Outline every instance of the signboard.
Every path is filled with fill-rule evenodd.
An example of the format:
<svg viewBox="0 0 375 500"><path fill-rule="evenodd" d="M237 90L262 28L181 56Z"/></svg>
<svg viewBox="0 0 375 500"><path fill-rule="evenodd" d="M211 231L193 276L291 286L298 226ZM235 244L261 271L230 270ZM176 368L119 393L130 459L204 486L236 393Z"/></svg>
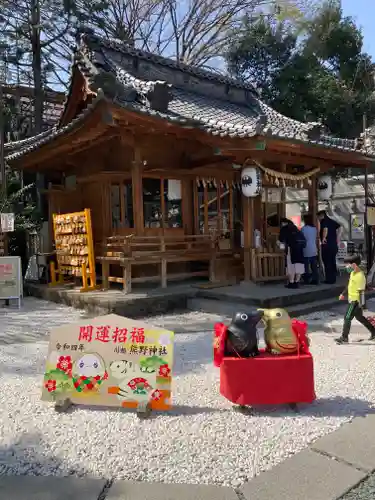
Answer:
<svg viewBox="0 0 375 500"><path fill-rule="evenodd" d="M262 150L262 151L266 150L266 142L264 141L257 141L255 144L255 150Z"/></svg>
<svg viewBox="0 0 375 500"><path fill-rule="evenodd" d="M0 216L0 226L1 232L5 233L8 232L14 232L14 217L15 219L14 213L1 213Z"/></svg>
<svg viewBox="0 0 375 500"><path fill-rule="evenodd" d="M365 232L364 213L360 213L356 214L351 214L351 239L354 240L364 240L365 238Z"/></svg>
<svg viewBox="0 0 375 500"><path fill-rule="evenodd" d="M154 410L168 410L171 406L171 389L173 354L173 332L141 322L112 314L56 328L51 331L42 395L42 400L60 402L68 399L74 404L110 406L138 409L148 407Z"/></svg>
<svg viewBox="0 0 375 500"><path fill-rule="evenodd" d="M2 256L0 259L0 299L17 299L19 308L21 306L22 290L22 282L21 261L20 257L14 256Z"/></svg>
<svg viewBox="0 0 375 500"><path fill-rule="evenodd" d="M370 226L375 226L375 206L367 206L367 224Z"/></svg>
<svg viewBox="0 0 375 500"><path fill-rule="evenodd" d="M348 242L346 241L340 241L338 245L338 248L337 259L342 260L344 260L348 255Z"/></svg>

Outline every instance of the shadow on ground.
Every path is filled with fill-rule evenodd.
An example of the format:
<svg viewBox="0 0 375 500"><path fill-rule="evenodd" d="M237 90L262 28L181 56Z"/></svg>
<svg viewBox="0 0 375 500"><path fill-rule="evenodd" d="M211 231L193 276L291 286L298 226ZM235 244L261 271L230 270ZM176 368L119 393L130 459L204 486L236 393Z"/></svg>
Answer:
<svg viewBox="0 0 375 500"><path fill-rule="evenodd" d="M76 463L74 467L68 468L61 457L47 455L43 439L43 435L38 433L25 433L18 440L6 445L0 445L0 476L5 475L15 475L22 476L26 475L41 476L47 475L52 476L56 475L63 476L76 476L80 477L87 476L87 471Z"/></svg>
<svg viewBox="0 0 375 500"><path fill-rule="evenodd" d="M50 303L45 301L33 299L28 299L20 310L13 308L0 308L0 345L23 344L32 343L40 341L48 341L49 332L53 328L85 319L88 316L82 311L78 311L70 310L68 316L66 306L59 304Z"/></svg>
<svg viewBox="0 0 375 500"><path fill-rule="evenodd" d="M253 415L262 416L271 416L277 418L282 418L293 415L298 417L311 416L318 418L325 417L347 417L364 416L368 414L374 414L375 410L374 403L364 400L347 397L335 396L336 397L319 398L311 404L301 404L297 405L297 413L287 406L268 407L266 406L257 406L253 408Z"/></svg>
<svg viewBox="0 0 375 500"><path fill-rule="evenodd" d="M330 417L349 417L364 416L375 413L375 407L368 401L346 397L337 396L332 398L320 398L310 405L304 404L297 405L297 411L291 409L288 405L270 406L240 407L233 404L233 407L219 408L213 406L175 405L168 411L158 412L153 412L149 418L186 416L202 414L226 413L231 412L239 412L251 419L257 417L271 417L275 419L282 418L300 418L313 416L317 418ZM113 407L85 406L85 410L89 409L90 411L97 412L135 413L134 410ZM74 405L69 408L68 412L73 412L81 410L79 405Z"/></svg>

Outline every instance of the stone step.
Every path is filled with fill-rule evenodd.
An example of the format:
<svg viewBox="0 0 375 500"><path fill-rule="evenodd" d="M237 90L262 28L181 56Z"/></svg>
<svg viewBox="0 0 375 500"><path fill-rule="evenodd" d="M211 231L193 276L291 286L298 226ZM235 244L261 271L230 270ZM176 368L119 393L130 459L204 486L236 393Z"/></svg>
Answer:
<svg viewBox="0 0 375 500"><path fill-rule="evenodd" d="M197 297L196 298L188 299L187 304L188 309L198 311L215 314L218 314L224 317L231 317L236 312L243 310L254 309L260 306L227 300L219 300ZM301 304L291 305L289 307L285 307L291 316L298 317L317 311L328 310L338 306L337 295L334 298L319 300Z"/></svg>
<svg viewBox="0 0 375 500"><path fill-rule="evenodd" d="M196 295L197 298L230 301L252 307L276 308L277 307L290 309L293 306L321 301L333 299L337 300L346 283L341 282L333 285L320 285L316 287L302 286L297 290L286 289L281 285L267 286L257 285L250 283L245 283L232 287L227 287L207 289L199 289Z"/></svg>

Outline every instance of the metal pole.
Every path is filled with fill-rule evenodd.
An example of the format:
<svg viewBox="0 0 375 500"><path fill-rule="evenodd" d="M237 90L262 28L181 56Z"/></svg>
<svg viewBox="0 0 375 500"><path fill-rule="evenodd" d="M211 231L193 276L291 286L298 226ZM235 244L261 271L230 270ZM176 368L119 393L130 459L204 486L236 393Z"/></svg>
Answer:
<svg viewBox="0 0 375 500"><path fill-rule="evenodd" d="M2 82L0 82L0 162L1 184L1 188L3 199L5 199L6 193L6 182L5 163L4 146L5 136L5 132L4 127L5 129L4 118L4 100Z"/></svg>
<svg viewBox="0 0 375 500"><path fill-rule="evenodd" d="M367 218L368 196L368 170L365 166L365 181L364 185L365 197L365 209L364 216L365 238L366 255L367 265L367 273L369 272L372 265L372 239L370 230L371 230L367 223Z"/></svg>
<svg viewBox="0 0 375 500"><path fill-rule="evenodd" d="M4 135L4 111L3 88L1 80L0 83L0 174L1 178L0 195L0 200L5 202L7 189L6 184L5 164L4 145L5 138ZM6 234L2 232L1 221L0 219L0 236L3 242L4 255L8 254L7 253L7 247ZM1 203L0 208L1 208L0 212L1 214L3 202Z"/></svg>
<svg viewBox="0 0 375 500"><path fill-rule="evenodd" d="M368 226L367 221L368 195L369 197L368 180L368 167L366 166L364 170L364 184L365 206L364 216L365 238L366 255L367 267L367 272L368 274L372 266L372 232L371 227ZM363 136L364 144L366 144L366 130L367 126L366 122L367 118L365 113L363 116Z"/></svg>

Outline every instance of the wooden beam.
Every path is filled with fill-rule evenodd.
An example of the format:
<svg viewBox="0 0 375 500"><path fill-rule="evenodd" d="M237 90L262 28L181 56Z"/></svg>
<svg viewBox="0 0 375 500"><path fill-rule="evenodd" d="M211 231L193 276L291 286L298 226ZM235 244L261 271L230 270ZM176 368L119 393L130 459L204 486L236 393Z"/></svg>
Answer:
<svg viewBox="0 0 375 500"><path fill-rule="evenodd" d="M243 220L244 244L244 281L251 281L251 252L253 244L254 220L254 202L253 198L246 197L242 194Z"/></svg>
<svg viewBox="0 0 375 500"><path fill-rule="evenodd" d="M115 134L114 134L113 130L108 130L110 131L107 131L102 135L93 139L87 140L77 144L77 147L70 150L67 156L69 158L70 158L75 155L93 147L97 148L96 147L101 144L113 139L117 135Z"/></svg>
<svg viewBox="0 0 375 500"><path fill-rule="evenodd" d="M311 180L311 184L308 189L308 198L309 212L312 214L313 220L314 225L317 226L317 213L318 209L317 190L317 178L314 176Z"/></svg>
<svg viewBox="0 0 375 500"><path fill-rule="evenodd" d="M210 166L214 167L219 164L230 162L233 162L234 157L232 156L211 156L209 157L202 158L199 160L195 160L189 163L189 164L188 168L194 171L202 167L206 167Z"/></svg>
<svg viewBox="0 0 375 500"><path fill-rule="evenodd" d="M193 216L194 212L193 199L193 180L188 178L184 178L181 182L182 207L182 219L184 231L185 234L193 234Z"/></svg>
<svg viewBox="0 0 375 500"><path fill-rule="evenodd" d="M325 168L332 168L333 164L330 162L317 158L294 154L290 152L279 152L274 150L258 151L237 150L237 158L240 158L239 164L248 159L251 163L251 158L260 162L274 162L279 164L281 163L285 165L299 165L314 168L318 166ZM224 154L228 154L228 151L223 151Z"/></svg>
<svg viewBox="0 0 375 500"><path fill-rule="evenodd" d="M130 147L134 150L135 144L135 140L134 131L120 127L119 130L119 134L121 145L124 147Z"/></svg>
<svg viewBox="0 0 375 500"><path fill-rule="evenodd" d="M350 151L345 151L335 148L324 147L322 146L303 143L294 143L290 141L277 140L273 140L268 142L269 147L267 148L269 151L290 152L294 153L294 154L317 159L318 160L325 160L331 163L334 163L336 167L356 166L365 164L367 165L372 163L372 159L367 157L357 150L356 152ZM337 165L338 162L342 165Z"/></svg>
<svg viewBox="0 0 375 500"><path fill-rule="evenodd" d="M143 202L142 172L143 168L142 153L140 147L136 145L134 149L134 154L132 166L132 191L133 203L134 225L136 235L142 235L144 232L144 225Z"/></svg>

